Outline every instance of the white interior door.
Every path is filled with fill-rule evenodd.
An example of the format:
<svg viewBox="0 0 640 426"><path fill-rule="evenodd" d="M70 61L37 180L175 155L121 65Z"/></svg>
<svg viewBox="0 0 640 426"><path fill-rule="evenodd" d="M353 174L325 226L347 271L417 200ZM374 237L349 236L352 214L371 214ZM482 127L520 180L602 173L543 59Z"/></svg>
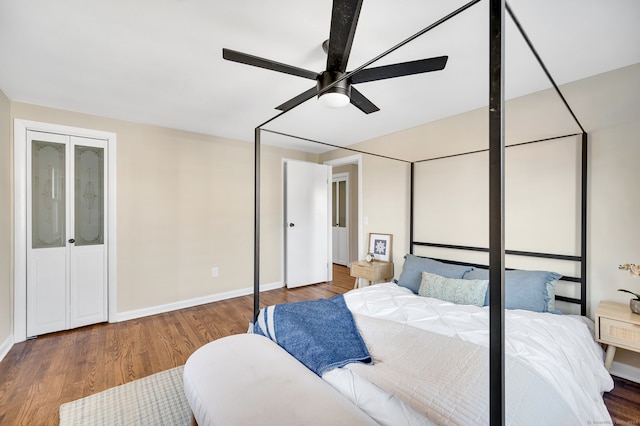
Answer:
<svg viewBox="0 0 640 426"><path fill-rule="evenodd" d="M349 184L347 173L333 175L332 184L332 243L333 263L347 266L349 262L349 192L348 188Z"/></svg>
<svg viewBox="0 0 640 426"><path fill-rule="evenodd" d="M105 245L106 217L105 141L43 132L28 131L27 140L27 270L27 337L78 327L107 320L107 252Z"/></svg>
<svg viewBox="0 0 640 426"><path fill-rule="evenodd" d="M329 280L330 255L331 247L329 241L330 219L329 221L331 167L324 165L299 161L288 161L284 164L285 184L285 285L290 288L321 282Z"/></svg>

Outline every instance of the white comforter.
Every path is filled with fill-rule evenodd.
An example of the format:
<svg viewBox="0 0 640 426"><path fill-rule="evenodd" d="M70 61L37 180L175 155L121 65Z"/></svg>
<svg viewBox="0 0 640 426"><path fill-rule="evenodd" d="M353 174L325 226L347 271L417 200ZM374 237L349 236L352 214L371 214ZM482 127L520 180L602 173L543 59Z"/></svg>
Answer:
<svg viewBox="0 0 640 426"><path fill-rule="evenodd" d="M345 294L345 299L374 358L374 366L353 365L326 373L323 377L381 424L429 424L428 419L439 424L488 424L488 374L489 308L453 304L435 299L417 296L407 289L388 283L358 289ZM604 367L602 350L593 339L593 323L583 316L544 314L520 310L509 310L505 312L507 408L507 424L537 424L555 422L566 424L593 424L611 421L600 393L613 389L612 379ZM456 386L455 375L466 370L465 374L475 376L470 385ZM389 404L381 407L381 398Z"/></svg>

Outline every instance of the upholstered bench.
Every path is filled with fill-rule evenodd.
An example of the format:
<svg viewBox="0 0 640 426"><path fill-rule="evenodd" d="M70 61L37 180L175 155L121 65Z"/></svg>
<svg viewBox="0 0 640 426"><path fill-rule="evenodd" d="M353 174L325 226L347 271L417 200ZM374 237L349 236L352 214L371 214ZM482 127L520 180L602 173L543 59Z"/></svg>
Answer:
<svg viewBox="0 0 640 426"><path fill-rule="evenodd" d="M275 425L375 425L376 423L328 384L268 338L253 334L243 334L226 337L209 343L194 352L185 363L184 380L185 394L191 408L194 422L201 426L210 425L246 425L250 424Z"/></svg>

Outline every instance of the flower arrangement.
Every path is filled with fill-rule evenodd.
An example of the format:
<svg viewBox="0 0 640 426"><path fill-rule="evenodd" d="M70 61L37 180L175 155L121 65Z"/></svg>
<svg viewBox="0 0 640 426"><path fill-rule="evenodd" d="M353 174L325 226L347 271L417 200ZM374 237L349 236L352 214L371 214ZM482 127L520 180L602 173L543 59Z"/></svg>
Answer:
<svg viewBox="0 0 640 426"><path fill-rule="evenodd" d="M623 264L619 265L619 269L621 270L625 270L629 271L632 276L632 277L636 278L640 277L640 265L636 264L632 264L626 263L628 264ZM640 301L640 294L635 293L631 291L624 289L618 289L618 291L629 293L635 296L635 300L636 300Z"/></svg>
<svg viewBox="0 0 640 426"><path fill-rule="evenodd" d="M625 270L629 271L631 275L635 278L636 278L640 277L640 265L636 264L630 264L628 263L619 265L619 270Z"/></svg>

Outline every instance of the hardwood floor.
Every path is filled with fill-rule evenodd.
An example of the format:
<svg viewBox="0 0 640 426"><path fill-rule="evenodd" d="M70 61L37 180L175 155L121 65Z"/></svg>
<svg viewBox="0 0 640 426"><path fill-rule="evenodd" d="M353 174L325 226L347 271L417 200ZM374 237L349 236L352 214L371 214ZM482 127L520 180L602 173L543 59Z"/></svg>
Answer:
<svg viewBox="0 0 640 426"><path fill-rule="evenodd" d="M58 425L60 404L90 395L185 363L186 359L199 347L211 341L228 335L246 332L253 311L253 295L113 324L99 324L74 330L50 334L16 344L0 364L0 425ZM335 267L333 282L291 289L280 289L261 293L262 305L330 297L353 288L353 279L349 277L347 268Z"/></svg>
<svg viewBox="0 0 640 426"><path fill-rule="evenodd" d="M604 394L604 400L611 416L614 424L619 425L640 425L640 384L613 376L615 387L611 392Z"/></svg>
<svg viewBox="0 0 640 426"><path fill-rule="evenodd" d="M0 365L0 425L57 425L59 405L64 403L180 365L199 347L208 342L228 335L246 332L252 312L253 300L252 295L114 324L100 324L69 331L50 334L15 345ZM347 268L335 266L333 282L291 289L280 289L261 293L262 305L330 297L351 290L354 281L348 274ZM640 385L616 377L616 388L604 397L615 424L632 424L640 418Z"/></svg>

